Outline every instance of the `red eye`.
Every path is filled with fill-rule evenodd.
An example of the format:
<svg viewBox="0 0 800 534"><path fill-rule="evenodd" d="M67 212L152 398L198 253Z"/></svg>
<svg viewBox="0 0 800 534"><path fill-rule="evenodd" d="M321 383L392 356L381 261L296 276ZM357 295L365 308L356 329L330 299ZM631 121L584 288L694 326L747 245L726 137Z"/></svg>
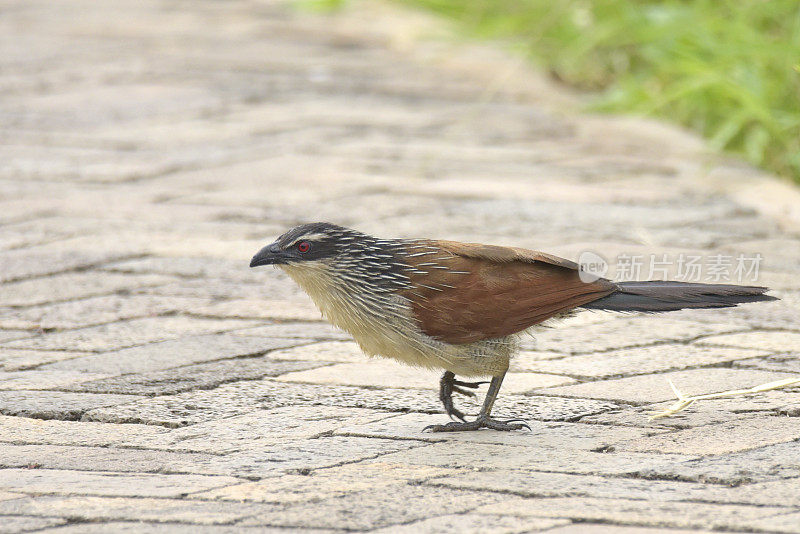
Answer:
<svg viewBox="0 0 800 534"><path fill-rule="evenodd" d="M310 250L311 246L309 242L305 241L302 241L297 244L297 250L301 253L306 253Z"/></svg>

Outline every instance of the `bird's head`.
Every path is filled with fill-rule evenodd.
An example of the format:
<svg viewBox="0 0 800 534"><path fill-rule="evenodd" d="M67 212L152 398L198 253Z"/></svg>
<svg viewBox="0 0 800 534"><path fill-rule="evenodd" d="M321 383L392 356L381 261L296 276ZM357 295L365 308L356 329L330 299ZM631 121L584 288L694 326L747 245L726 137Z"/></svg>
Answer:
<svg viewBox="0 0 800 534"><path fill-rule="evenodd" d="M359 233L330 223L320 222L300 225L293 228L282 235L274 242L262 248L251 260L250 267L265 265L300 267L312 264L328 263L336 258L343 251L358 237Z"/></svg>

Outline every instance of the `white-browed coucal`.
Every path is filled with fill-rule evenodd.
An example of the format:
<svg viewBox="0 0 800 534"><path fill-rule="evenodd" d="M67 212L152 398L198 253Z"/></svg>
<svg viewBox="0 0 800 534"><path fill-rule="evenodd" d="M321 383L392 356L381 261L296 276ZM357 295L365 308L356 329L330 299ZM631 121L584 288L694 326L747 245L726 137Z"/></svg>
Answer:
<svg viewBox="0 0 800 534"><path fill-rule="evenodd" d="M272 264L282 268L311 297L328 321L350 333L366 354L393 358L414 366L446 370L440 381L440 397L448 415L461 421L427 427L433 431L475 430L484 427L499 430L515 430L528 426L523 423L489 417L511 358L518 347L519 334L552 318L564 317L580 308L619 311L663 312L682 309L729 307L741 303L774 300L764 287L655 281L616 283L606 279L579 276L579 266L569 260L527 249L428 239L382 239L329 223L313 223L296 226L254 255L250 267ZM452 402L452 392L473 395L466 388L475 388L480 382L456 381L455 377L492 377L483 406L476 420L468 421Z"/></svg>

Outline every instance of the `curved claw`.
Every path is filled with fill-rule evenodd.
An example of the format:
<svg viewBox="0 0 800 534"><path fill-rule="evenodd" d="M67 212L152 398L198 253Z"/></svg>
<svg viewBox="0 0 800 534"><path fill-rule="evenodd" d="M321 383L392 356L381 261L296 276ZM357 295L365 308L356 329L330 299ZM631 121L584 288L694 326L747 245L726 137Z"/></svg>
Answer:
<svg viewBox="0 0 800 534"><path fill-rule="evenodd" d="M478 387L483 384L489 384L489 381L468 382L457 380L453 380L452 383L456 386L465 387L473 389L479 388Z"/></svg>
<svg viewBox="0 0 800 534"><path fill-rule="evenodd" d="M531 430L529 426L525 423L513 424L506 421L496 420L486 416L479 416L476 420L468 422L452 422L442 425L428 425L422 431L441 432L447 432L470 431L478 430L481 428L487 428L500 431L522 430L524 428Z"/></svg>

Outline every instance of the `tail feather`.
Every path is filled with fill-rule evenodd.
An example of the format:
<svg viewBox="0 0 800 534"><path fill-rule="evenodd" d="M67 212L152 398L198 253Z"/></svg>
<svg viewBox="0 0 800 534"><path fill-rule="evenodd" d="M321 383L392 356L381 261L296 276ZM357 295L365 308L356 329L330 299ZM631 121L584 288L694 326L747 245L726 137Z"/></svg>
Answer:
<svg viewBox="0 0 800 534"><path fill-rule="evenodd" d="M619 290L607 296L582 306L582 308L615 311L663 312L689 308L710 308L731 307L743 303L777 300L776 297L763 294L770 288L755 286L741 286L721 284L711 284L658 281L647 281L643 282L627 282L617 283Z"/></svg>

